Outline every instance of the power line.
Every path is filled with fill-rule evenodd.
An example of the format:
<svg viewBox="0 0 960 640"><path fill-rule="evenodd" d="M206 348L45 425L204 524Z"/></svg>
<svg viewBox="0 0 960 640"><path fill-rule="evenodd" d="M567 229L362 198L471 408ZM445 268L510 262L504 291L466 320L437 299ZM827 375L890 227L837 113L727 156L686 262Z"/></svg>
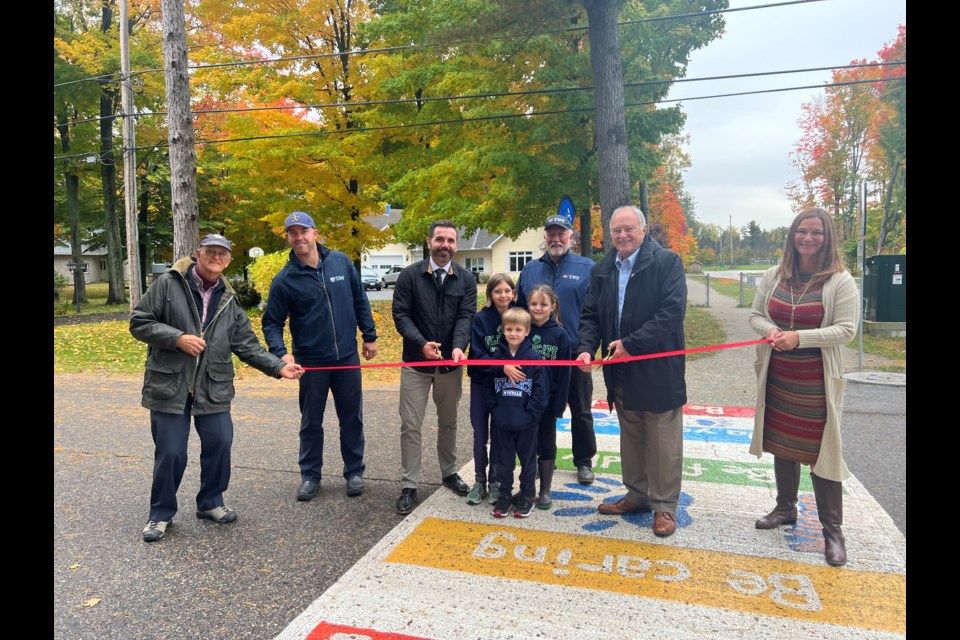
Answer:
<svg viewBox="0 0 960 640"><path fill-rule="evenodd" d="M187 70L200 70L215 68L315 59L369 54L438 46L437 44L412 44L382 48L275 58L189 66ZM617 23L618 27L686 18L693 18L742 11L771 8L790 5L825 1L823 0L794 0L792 1L728 9L662 16L621 22ZM54 88L87 81L103 81L119 74L119 72L112 73L55 84ZM547 35L555 33L572 32L587 30L588 26L549 31L528 35ZM145 74L163 72L163 68L142 70L131 73L131 77ZM494 38L496 40L519 37L516 34Z"/></svg>
<svg viewBox="0 0 960 640"><path fill-rule="evenodd" d="M195 146L201 145L263 140L320 136L400 129L409 129L429 126L460 125L465 123L563 114L589 112L594 110L592 106L583 108L522 113L503 114L465 118L369 127L361 127L339 130L314 131L298 133L196 141ZM886 78L789 87L681 98L656 101L625 103L624 108L699 100L764 94L800 90L816 89L905 80L906 76L895 78ZM166 142L159 142L152 145L134 147L132 151L148 150L166 147ZM65 160L96 155L89 153L66 156L55 156L53 160Z"/></svg>
<svg viewBox="0 0 960 640"><path fill-rule="evenodd" d="M375 106L458 100L550 94L593 90L593 85L585 86L492 93L473 94L369 101L326 103L261 107L246 107L231 109L207 109L191 111L193 115L266 111L278 111L294 109L316 109ZM678 78L680 79L624 83L624 88L636 88L675 83L698 82L801 73L903 65L903 61L854 64L836 67L823 67L713 76L698 78ZM106 118L124 117L124 114L105 116L101 116L69 122L71 126L84 123L93 122ZM132 114L136 117L145 117L166 115L166 111L153 111L144 113Z"/></svg>
<svg viewBox="0 0 960 640"><path fill-rule="evenodd" d="M400 129L410 129L428 126L449 125L460 125L465 123L563 114L589 112L594 110L592 106L583 108L523 113L516 113L433 121L428 122L353 128L340 130L330 130L296 133L197 141L194 145L205 145L248 141L320 136ZM752 95L810 89L816 89L891 81L906 80L906 76L899 78L891 78L840 82L821 85L810 85L702 96L698 96L666 100L625 103L625 108L698 100ZM163 146L167 143L158 143L153 145L137 147L133 150L153 149ZM54 158L63 159L69 156Z"/></svg>

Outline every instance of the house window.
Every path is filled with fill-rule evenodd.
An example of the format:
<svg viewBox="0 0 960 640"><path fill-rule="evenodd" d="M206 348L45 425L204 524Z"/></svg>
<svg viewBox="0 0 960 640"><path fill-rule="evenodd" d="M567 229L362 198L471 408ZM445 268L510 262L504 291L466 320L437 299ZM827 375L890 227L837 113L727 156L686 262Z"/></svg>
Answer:
<svg viewBox="0 0 960 640"><path fill-rule="evenodd" d="M484 273L484 257L468 257L464 259L464 267L468 270L475 274L479 274Z"/></svg>
<svg viewBox="0 0 960 640"><path fill-rule="evenodd" d="M102 271L106 271L107 269L107 261L102 259L100 261L100 270Z"/></svg>
<svg viewBox="0 0 960 640"><path fill-rule="evenodd" d="M525 264L533 259L533 251L521 251L519 252L508 252L508 271L514 272L518 272L522 270Z"/></svg>

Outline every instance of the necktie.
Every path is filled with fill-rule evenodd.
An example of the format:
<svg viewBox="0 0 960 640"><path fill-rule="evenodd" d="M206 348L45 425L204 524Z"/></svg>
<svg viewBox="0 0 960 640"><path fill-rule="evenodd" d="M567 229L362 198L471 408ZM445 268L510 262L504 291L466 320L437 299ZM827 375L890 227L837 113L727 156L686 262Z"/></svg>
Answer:
<svg viewBox="0 0 960 640"><path fill-rule="evenodd" d="M444 273L444 269L435 269L434 274L438 287L442 288L443 279Z"/></svg>

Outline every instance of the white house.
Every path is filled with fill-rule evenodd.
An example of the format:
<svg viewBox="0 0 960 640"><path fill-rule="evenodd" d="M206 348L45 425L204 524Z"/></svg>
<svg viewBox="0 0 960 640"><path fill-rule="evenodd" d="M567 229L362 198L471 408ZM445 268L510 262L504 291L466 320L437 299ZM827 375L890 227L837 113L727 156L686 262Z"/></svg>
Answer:
<svg viewBox="0 0 960 640"><path fill-rule="evenodd" d="M88 245L81 244L82 259L86 263L85 282L90 283L102 282L107 280L107 249L103 247L91 250ZM68 266L73 260L73 251L71 246L54 246L54 270L67 278L68 283L73 284L73 275Z"/></svg>
<svg viewBox="0 0 960 640"><path fill-rule="evenodd" d="M543 228L526 230L515 241L502 234L491 234L483 229L469 236L464 235L462 229L458 230L459 236L458 248L454 260L459 264L477 274L492 274L500 272L508 272L516 279L526 262L540 257L544 251ZM422 246L411 249L404 243L392 243L362 256L362 264L382 274L394 266L406 266L423 258ZM386 214L366 218L367 222L381 230L388 228L397 223L402 215L402 210L393 210Z"/></svg>

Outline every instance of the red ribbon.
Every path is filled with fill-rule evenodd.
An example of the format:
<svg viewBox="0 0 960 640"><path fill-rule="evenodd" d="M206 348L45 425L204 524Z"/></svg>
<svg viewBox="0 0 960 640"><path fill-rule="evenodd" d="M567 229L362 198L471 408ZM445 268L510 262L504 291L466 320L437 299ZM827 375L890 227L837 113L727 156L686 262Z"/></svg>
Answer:
<svg viewBox="0 0 960 640"><path fill-rule="evenodd" d="M541 366L583 366L582 362L578 360L524 360L478 359L464 359L457 362L450 360L436 360L336 366L312 367L302 367L306 371L352 369L358 368L362 369L408 367L432 367L443 366L454 367L467 365L484 366L520 366L524 365ZM590 365L606 365L702 352L750 346L773 341L768 338L762 339L664 352L591 361Z"/></svg>

